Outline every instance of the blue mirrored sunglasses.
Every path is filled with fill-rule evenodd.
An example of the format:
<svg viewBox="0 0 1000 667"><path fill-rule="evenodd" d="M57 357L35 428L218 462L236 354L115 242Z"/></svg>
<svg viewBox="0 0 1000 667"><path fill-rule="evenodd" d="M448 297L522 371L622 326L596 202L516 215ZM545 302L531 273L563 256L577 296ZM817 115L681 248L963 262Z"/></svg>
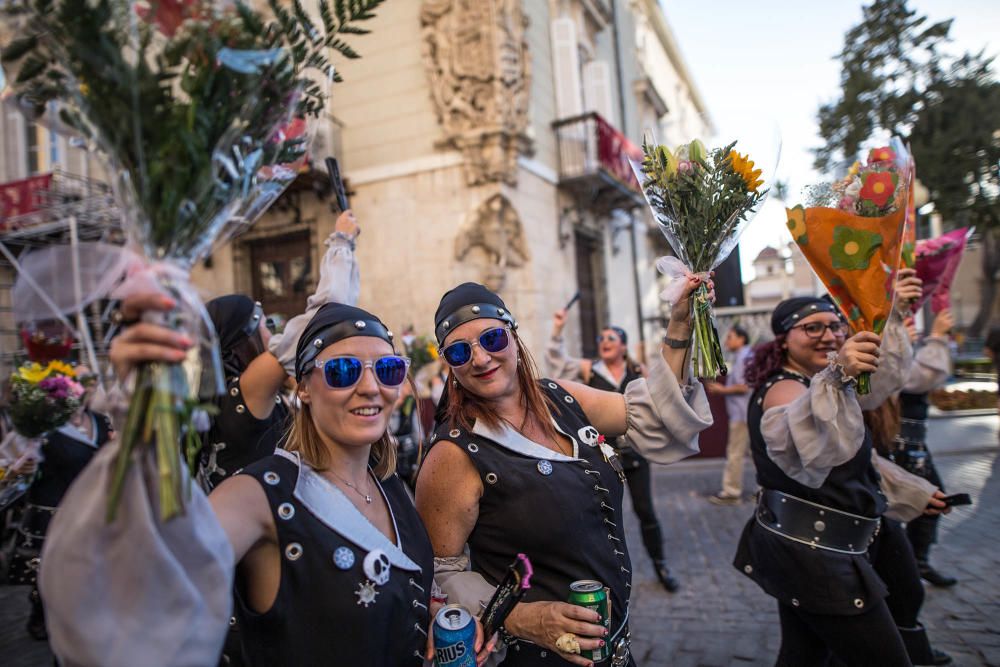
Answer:
<svg viewBox="0 0 1000 667"><path fill-rule="evenodd" d="M509 335L507 327L497 327L482 332L477 341L457 341L439 350L440 354L451 367L459 367L468 363L472 358L473 345L479 345L489 353L498 353L506 349L509 345Z"/></svg>
<svg viewBox="0 0 1000 667"><path fill-rule="evenodd" d="M347 356L341 356L323 360L318 359L314 362L315 368L323 368L324 378L328 386L335 389L343 389L352 387L359 382L365 369L371 368L379 384L386 387L398 387L405 381L411 361L409 358L395 355L387 355L374 360L363 361L357 357Z"/></svg>

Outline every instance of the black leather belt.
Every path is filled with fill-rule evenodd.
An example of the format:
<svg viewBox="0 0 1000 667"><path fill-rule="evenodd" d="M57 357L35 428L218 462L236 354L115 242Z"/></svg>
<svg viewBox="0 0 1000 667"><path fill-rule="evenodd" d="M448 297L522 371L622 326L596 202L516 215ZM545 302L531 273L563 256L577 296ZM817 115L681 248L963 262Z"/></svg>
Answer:
<svg viewBox="0 0 1000 667"><path fill-rule="evenodd" d="M853 514L808 501L772 489L762 489L759 495L756 516L757 523L766 529L788 539L816 548L851 554L864 554L878 533L881 524L880 520Z"/></svg>

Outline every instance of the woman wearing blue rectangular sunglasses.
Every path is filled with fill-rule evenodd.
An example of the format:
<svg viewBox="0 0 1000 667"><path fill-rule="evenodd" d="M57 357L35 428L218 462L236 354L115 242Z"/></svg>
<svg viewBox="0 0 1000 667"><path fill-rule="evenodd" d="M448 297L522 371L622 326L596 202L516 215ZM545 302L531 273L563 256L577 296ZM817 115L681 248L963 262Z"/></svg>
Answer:
<svg viewBox="0 0 1000 667"><path fill-rule="evenodd" d="M52 606L51 632L55 654L82 664L125 665L139 655L158 664L216 664L229 621L229 592L235 589L235 616L242 630L244 659L248 665L346 664L373 667L421 666L431 650L433 555L427 533L395 470L395 443L388 432L389 414L407 377L408 360L395 354L391 334L377 317L360 309L340 304L323 305L303 330L294 355L300 405L283 449L254 463L219 485L207 500L195 489L185 515L162 527L152 519L144 497L125 497L112 531L106 528L101 494L105 492L113 458L99 455L67 501L72 507L57 533L51 568L41 572L42 595ZM184 343L170 331L157 326L148 338L139 332L111 349L116 361L149 354L153 347L163 356L180 353ZM134 581L144 582L151 590L132 588ZM141 487L134 476L126 489ZM139 626L156 632L130 632Z"/></svg>
<svg viewBox="0 0 1000 667"><path fill-rule="evenodd" d="M489 599L518 553L527 554L533 565L532 587L508 618L503 629L514 650L508 650L503 666L590 664L610 655L614 667L636 664L629 654L628 605L631 571L622 518L624 472L613 449L604 441L622 435L651 461L665 464L697 452L697 434L711 424L711 414L700 383L681 382L687 343L663 346L663 355L650 364L649 378L635 380L624 394L602 391L572 381L539 379L530 355L517 336L517 323L500 297L481 285L466 283L444 294L435 317L436 333L441 355L450 366L449 380L438 409L438 425L417 481L417 505L434 546L436 578L451 600L476 611ZM572 581L597 580L607 586L612 607L608 627L598 624L598 613L565 602ZM700 284L692 277L683 300L673 307L668 336L682 340L690 336L687 295ZM584 657L580 651L594 651L593 658Z"/></svg>

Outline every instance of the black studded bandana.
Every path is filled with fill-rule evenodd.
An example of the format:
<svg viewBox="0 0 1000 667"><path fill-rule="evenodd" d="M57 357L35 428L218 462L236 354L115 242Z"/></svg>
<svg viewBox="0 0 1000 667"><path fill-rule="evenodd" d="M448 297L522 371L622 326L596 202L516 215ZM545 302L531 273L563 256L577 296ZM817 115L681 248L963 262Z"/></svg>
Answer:
<svg viewBox="0 0 1000 667"><path fill-rule="evenodd" d="M381 338L393 346L393 335L376 316L362 309L353 306L336 303L327 303L319 309L309 323L299 339L296 350L296 381L300 380L313 363L320 351L337 341L356 336L367 336Z"/></svg>

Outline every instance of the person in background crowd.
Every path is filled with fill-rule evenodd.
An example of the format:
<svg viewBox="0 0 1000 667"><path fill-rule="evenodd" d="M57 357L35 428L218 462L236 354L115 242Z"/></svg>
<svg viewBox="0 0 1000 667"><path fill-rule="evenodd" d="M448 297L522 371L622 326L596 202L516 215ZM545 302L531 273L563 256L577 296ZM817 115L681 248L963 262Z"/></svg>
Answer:
<svg viewBox="0 0 1000 667"><path fill-rule="evenodd" d="M412 491L415 487L416 475L420 462L421 448L421 434L418 405L411 383L405 383L401 389L399 398L393 407L389 424L389 428L397 443L397 462L396 471L399 476Z"/></svg>
<svg viewBox="0 0 1000 667"><path fill-rule="evenodd" d="M732 363L724 385L717 382L706 382L706 389L710 394L724 396L728 421L728 433L726 453L726 465L723 476L721 491L708 497L710 502L720 505L736 504L740 502L743 490L743 471L749 443L749 436L746 422L749 397L749 389L745 379L746 365L752 355L748 333L740 326L734 325L728 332L724 341L725 348L732 356Z"/></svg>
<svg viewBox="0 0 1000 667"><path fill-rule="evenodd" d="M206 305L218 335L226 380L226 393L215 399L219 412L213 419L203 447L201 471L207 489L211 489L245 466L274 452L289 424L289 411L281 396L293 371L292 358L301 330L318 308L327 302L355 302L359 287L354 248L358 227L352 213L348 210L338 217L334 232L328 240L316 292L308 300L306 313L288 321L282 333L271 335L261 305L244 295L229 295L214 299Z"/></svg>
<svg viewBox="0 0 1000 667"><path fill-rule="evenodd" d="M914 355L914 362L908 369L906 382L898 398L900 422L891 457L894 462L913 474L924 478L943 491L944 486L927 443L927 417L929 406L928 393L944 384L951 374L951 356L948 344L953 322L951 311L946 309L940 312L933 321L930 336L926 337ZM937 571L930 563L930 549L937 540L939 514L919 516L907 523L906 533L913 548L921 578L936 586L948 587L958 583L956 578ZM909 324L911 340L916 343L917 334L915 326Z"/></svg>
<svg viewBox="0 0 1000 667"><path fill-rule="evenodd" d="M906 510L913 516L946 508L941 491L929 492L922 481L874 454L871 435L864 425L862 409L876 407L901 388L912 354L903 324L894 315L881 338L868 331L848 337L848 328L830 300L801 296L780 303L771 317L774 340L757 347L747 373L748 384L753 387L748 414L751 447L761 492L756 510L743 531L733 564L777 600L782 638L778 666L825 665L832 657L851 665L907 666L911 664L900 631L885 600L889 590L872 563L878 560L886 510ZM900 299L919 296L919 279L901 270L897 289ZM862 372L872 372L871 393L858 397L853 386ZM884 483L888 472L913 485Z"/></svg>
<svg viewBox="0 0 1000 667"><path fill-rule="evenodd" d="M600 390L623 393L630 382L644 376L643 368L629 356L627 333L618 326L604 327L598 338L598 360L578 359L567 356L562 333L566 320L566 310L560 310L554 314L552 332L546 354L546 360L549 372L553 378L577 381ZM664 551L662 529L654 510L652 484L649 463L633 449L616 439L616 452L624 469L633 508L639 520L643 543L654 567L654 571L662 586L669 592L676 592L680 585L668 566Z"/></svg>
<svg viewBox="0 0 1000 667"><path fill-rule="evenodd" d="M100 448L115 435L110 420L106 415L92 411L89 406L98 380L89 367L81 364L75 368L76 380L86 388L81 407L72 415L67 423L43 436L40 461L33 481L26 494L26 507L17 531L18 538L8 576L13 583L30 584L31 611L27 624L27 633L35 639L42 640L47 638L43 605L38 590L37 577L42 549L48 527L70 486Z"/></svg>
<svg viewBox="0 0 1000 667"><path fill-rule="evenodd" d="M519 552L528 556L534 569L530 589L514 608L503 627L509 641L504 666L594 664L579 654L583 650L601 650L615 657L615 665L633 665L628 627L631 569L622 516L625 475L615 450L606 441L621 436L652 462L669 463L697 452L697 434L712 423L702 385L685 379L685 359L691 336L689 296L701 280L691 275L678 302L674 305L662 352L651 359L648 376L629 383L623 395L564 380L540 380L530 355L517 335L515 318L500 297L482 285L466 282L443 295L435 316L435 336L450 373L430 449L418 476L416 502L434 545L436 577L449 600L480 611ZM572 581L597 580L607 587L610 604L609 627L599 624L598 612L566 602Z"/></svg>
<svg viewBox="0 0 1000 667"><path fill-rule="evenodd" d="M1000 413L1000 327L993 327L988 334L984 346L984 353L988 358L992 360L997 378L997 392L998 398L997 403L998 413ZM1000 429L998 429L998 438L1000 438Z"/></svg>
<svg viewBox="0 0 1000 667"><path fill-rule="evenodd" d="M52 574L42 573L42 596L52 601L54 650L61 659L72 658L74 664L134 664L135 655L176 664L210 665L218 658L229 617L213 612L235 576L236 615L243 629L244 660L254 666L323 664L382 667L420 666L431 654L433 555L427 533L395 470L395 450L388 428L389 414L407 377L408 360L395 354L391 334L377 316L352 306L330 303L319 308L302 331L293 359L301 408L296 414L285 446L221 483L207 500L196 490L184 517L172 520L170 533L149 544L144 524L152 519L142 512L119 515L114 532L105 531L104 503L90 501L105 488L81 488L68 517L54 526L68 540L81 541L80 550L55 550ZM111 356L124 371L135 361L167 359L185 345L168 328L156 327L113 342ZM220 571L213 585L189 586L188 572L176 566L178 554L194 545L206 546L201 567ZM483 663L491 646L486 646L477 658ZM477 628L476 650L482 646L481 628ZM150 632L127 632L137 624ZM153 591L178 591L171 595L149 594ZM81 609L98 598L100 606ZM147 576L135 579L136 566Z"/></svg>

